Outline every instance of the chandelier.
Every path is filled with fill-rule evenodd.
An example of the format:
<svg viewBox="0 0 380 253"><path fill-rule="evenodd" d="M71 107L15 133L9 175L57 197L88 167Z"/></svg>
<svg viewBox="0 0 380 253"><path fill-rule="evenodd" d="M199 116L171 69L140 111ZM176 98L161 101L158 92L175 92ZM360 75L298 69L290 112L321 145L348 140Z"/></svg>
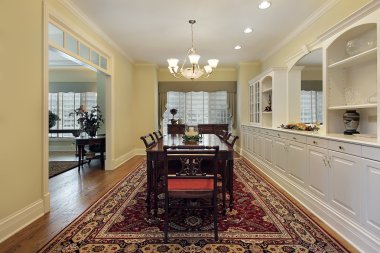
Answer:
<svg viewBox="0 0 380 253"><path fill-rule="evenodd" d="M208 60L208 65L204 66L204 69L200 68L198 63L201 56L196 53L194 46L193 33L193 26L196 22L196 20L189 20L191 27L192 42L191 47L188 51L180 70L178 65L179 59L173 58L167 59L168 63L170 72L174 77L179 78L180 74L184 77L192 80L200 78L203 74L207 73L207 77L212 73L214 68L216 68L219 61L218 59L212 59ZM191 65L186 68L186 62L188 56Z"/></svg>

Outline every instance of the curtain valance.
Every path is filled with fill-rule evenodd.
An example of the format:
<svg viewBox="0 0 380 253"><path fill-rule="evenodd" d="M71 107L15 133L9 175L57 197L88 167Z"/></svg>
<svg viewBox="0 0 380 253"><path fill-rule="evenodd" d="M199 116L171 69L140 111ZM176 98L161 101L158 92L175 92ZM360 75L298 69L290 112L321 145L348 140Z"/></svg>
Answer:
<svg viewBox="0 0 380 253"><path fill-rule="evenodd" d="M236 87L236 82L232 81L216 81L206 82L190 81L192 82L186 81L180 81L178 82L159 82L158 85L159 93L165 93L169 91L186 92L201 92L199 91L207 92L224 91L236 93L237 88Z"/></svg>

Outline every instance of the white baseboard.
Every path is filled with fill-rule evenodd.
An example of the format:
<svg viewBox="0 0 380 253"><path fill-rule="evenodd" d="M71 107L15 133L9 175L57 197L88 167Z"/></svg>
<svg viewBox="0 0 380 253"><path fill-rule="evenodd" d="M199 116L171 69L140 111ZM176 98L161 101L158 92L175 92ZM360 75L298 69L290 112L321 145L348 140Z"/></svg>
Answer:
<svg viewBox="0 0 380 253"><path fill-rule="evenodd" d="M137 155L145 155L146 153L145 149L135 149L117 158L112 161L112 170L117 168L129 160L133 157Z"/></svg>
<svg viewBox="0 0 380 253"><path fill-rule="evenodd" d="M343 214L333 209L326 203L315 197L303 188L295 184L283 175L273 169L265 163L243 150L241 155L245 158L262 172L269 177L280 187L288 193L312 213L316 216L352 245L362 252L370 253L371 252L380 252L380 238L371 232L367 230L357 222L351 220Z"/></svg>
<svg viewBox="0 0 380 253"><path fill-rule="evenodd" d="M20 210L1 220L0 221L0 243L2 242L14 234L30 224L37 219L44 215L44 204L42 199L39 200Z"/></svg>

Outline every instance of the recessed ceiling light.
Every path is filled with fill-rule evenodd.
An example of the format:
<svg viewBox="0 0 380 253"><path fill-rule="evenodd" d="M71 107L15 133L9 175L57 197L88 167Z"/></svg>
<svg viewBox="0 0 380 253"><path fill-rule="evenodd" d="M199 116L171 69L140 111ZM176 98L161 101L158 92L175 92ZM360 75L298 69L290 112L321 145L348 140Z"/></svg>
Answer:
<svg viewBox="0 0 380 253"><path fill-rule="evenodd" d="M233 48L237 50L238 50L242 48L240 45L237 45Z"/></svg>
<svg viewBox="0 0 380 253"><path fill-rule="evenodd" d="M270 7L271 6L271 2L266 0L264 0L259 4L259 8L262 9L266 9Z"/></svg>
<svg viewBox="0 0 380 253"><path fill-rule="evenodd" d="M252 28L246 27L248 28L244 29L244 33L246 33L247 34L252 32L254 30Z"/></svg>

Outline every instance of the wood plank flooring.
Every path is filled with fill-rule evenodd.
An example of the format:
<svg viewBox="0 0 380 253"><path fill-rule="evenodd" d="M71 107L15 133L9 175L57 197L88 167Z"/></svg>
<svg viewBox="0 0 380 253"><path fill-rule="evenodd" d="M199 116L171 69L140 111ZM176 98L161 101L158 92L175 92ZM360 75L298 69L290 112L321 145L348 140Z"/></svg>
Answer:
<svg viewBox="0 0 380 253"><path fill-rule="evenodd" d="M35 252L45 244L96 201L125 176L131 172L144 158L144 156L136 156L114 171L105 171L100 168L99 161L93 160L90 167L85 166L79 174L77 169L71 170L50 179L49 184L49 189L51 196L51 211L33 223L0 244L0 253L30 253ZM315 216L303 207L287 193L280 189L278 189L282 192L294 203L307 213L310 217L335 238L351 252L359 252ZM252 168L270 181L272 181L257 169Z"/></svg>
<svg viewBox="0 0 380 253"><path fill-rule="evenodd" d="M14 235L0 244L0 253L31 253L36 252L71 222L82 213L124 177L128 174L143 160L144 156L136 156L114 171L104 171L100 165L99 160L92 160L89 168L86 164L79 174L77 168L56 176L49 180L49 191L51 195L51 211Z"/></svg>

